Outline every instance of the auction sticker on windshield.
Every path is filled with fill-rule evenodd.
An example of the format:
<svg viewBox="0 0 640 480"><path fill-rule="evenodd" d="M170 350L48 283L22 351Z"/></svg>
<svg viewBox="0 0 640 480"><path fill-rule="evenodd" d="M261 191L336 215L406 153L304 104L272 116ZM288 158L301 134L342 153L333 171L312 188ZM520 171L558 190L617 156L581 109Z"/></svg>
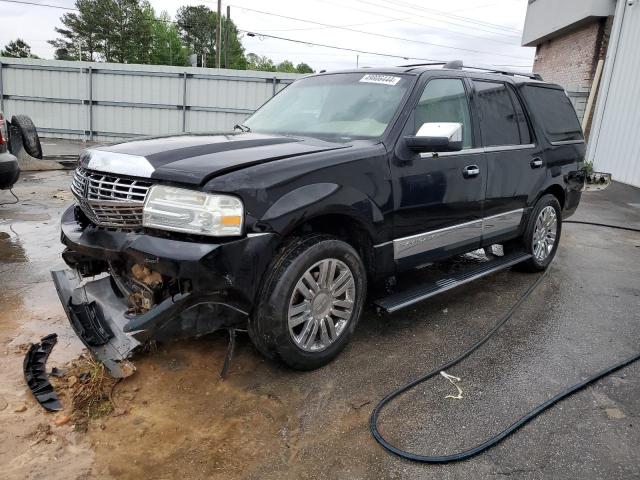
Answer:
<svg viewBox="0 0 640 480"><path fill-rule="evenodd" d="M374 74L366 74L358 81L366 83L372 83L388 85L395 86L401 79L401 77L394 76L390 75Z"/></svg>

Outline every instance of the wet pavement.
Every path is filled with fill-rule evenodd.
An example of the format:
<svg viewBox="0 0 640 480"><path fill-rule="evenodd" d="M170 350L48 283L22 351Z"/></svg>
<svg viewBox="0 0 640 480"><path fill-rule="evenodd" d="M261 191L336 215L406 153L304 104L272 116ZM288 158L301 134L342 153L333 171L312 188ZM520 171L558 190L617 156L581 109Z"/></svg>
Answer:
<svg viewBox="0 0 640 480"><path fill-rule="evenodd" d="M116 414L91 421L88 433L76 432L72 424L54 425L61 414L46 414L33 399L22 378L22 360L26 345L53 331L60 336L47 365L60 367L80 354L82 346L69 328L48 272L61 265L58 218L71 199L68 189L70 171L25 174L15 188L21 204L0 206L0 268L3 274L0 301L0 463L3 478L184 478L311 479L438 478L640 478L640 364L632 365L589 387L540 416L497 447L466 462L439 466L413 464L390 455L374 442L368 430L369 415L376 402L390 390L452 358L476 341L538 276L509 270L447 293L397 314L379 316L368 309L348 347L335 362L315 372L295 372L263 359L241 335L228 380L218 380L226 348L226 335L216 334L196 340L162 345L135 358L138 371L115 388ZM632 233L566 223L557 256L546 279L508 324L479 351L448 373L461 378L462 400L445 399L456 390L441 376L423 384L388 407L381 416L381 430L393 443L418 453L448 453L472 445L507 426L536 405L590 374L640 350L640 236ZM615 183L608 191L586 194L575 219L640 227L640 190ZM0 202L11 200L7 192L0 192Z"/></svg>

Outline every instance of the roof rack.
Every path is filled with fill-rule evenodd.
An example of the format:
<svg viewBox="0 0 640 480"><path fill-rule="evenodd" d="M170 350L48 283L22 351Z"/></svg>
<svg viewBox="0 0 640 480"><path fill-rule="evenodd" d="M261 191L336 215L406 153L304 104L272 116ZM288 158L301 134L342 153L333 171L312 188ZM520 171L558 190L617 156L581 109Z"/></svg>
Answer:
<svg viewBox="0 0 640 480"><path fill-rule="evenodd" d="M489 73L493 73L514 76L520 76L536 80L543 80L541 75L536 73L530 73L496 69L485 67L470 66L464 65L460 59L447 62L438 62L403 65L401 67L437 66L442 64L443 68L460 70L465 69L484 71Z"/></svg>

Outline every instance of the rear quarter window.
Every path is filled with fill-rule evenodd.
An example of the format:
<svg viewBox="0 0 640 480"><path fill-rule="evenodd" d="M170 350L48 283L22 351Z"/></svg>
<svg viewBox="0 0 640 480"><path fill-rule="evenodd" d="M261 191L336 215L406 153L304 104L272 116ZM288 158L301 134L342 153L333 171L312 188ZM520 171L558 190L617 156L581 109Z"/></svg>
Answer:
<svg viewBox="0 0 640 480"><path fill-rule="evenodd" d="M528 85L523 88L523 93L531 112L545 131L548 137L551 142L578 141L584 139L582 130L574 108L571 102L563 90L560 89Z"/></svg>

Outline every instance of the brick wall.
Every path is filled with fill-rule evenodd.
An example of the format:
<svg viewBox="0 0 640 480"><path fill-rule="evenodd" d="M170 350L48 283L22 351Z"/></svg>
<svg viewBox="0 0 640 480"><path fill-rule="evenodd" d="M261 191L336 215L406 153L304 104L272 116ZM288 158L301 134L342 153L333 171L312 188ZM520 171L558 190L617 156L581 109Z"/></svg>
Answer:
<svg viewBox="0 0 640 480"><path fill-rule="evenodd" d="M579 117L582 120L598 60L605 58L613 16L594 20L571 31L539 44L537 48L533 71L542 75L544 80L562 85L568 93L575 107Z"/></svg>

